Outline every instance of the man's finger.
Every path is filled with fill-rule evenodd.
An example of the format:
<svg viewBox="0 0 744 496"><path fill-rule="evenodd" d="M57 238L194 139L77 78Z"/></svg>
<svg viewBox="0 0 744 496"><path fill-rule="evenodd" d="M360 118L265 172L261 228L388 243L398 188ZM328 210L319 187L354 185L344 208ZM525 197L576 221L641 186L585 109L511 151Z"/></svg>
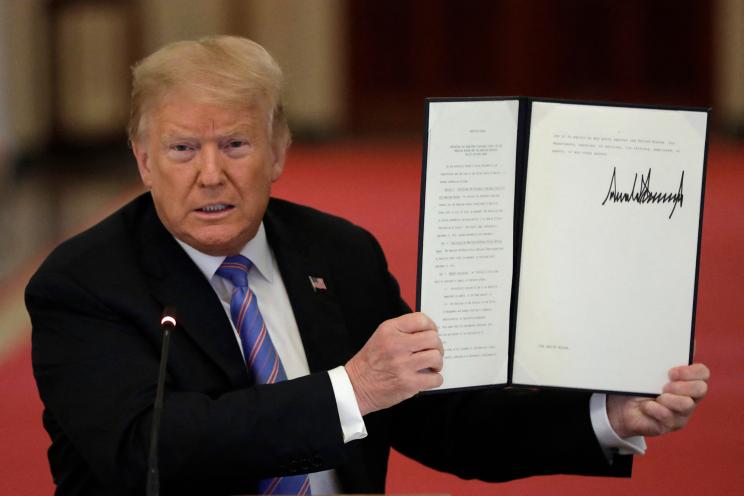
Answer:
<svg viewBox="0 0 744 496"><path fill-rule="evenodd" d="M659 423L664 430L656 434L662 434L666 432L674 431L680 429L686 425L694 408L686 414L678 413L657 400L646 402L643 406L643 410L645 414ZM662 401L674 401L667 398ZM676 403L675 406L684 407Z"/></svg>
<svg viewBox="0 0 744 496"><path fill-rule="evenodd" d="M428 330L437 330L437 326L426 314L419 312L415 312L395 318L392 322L399 331L406 333L413 333Z"/></svg>
<svg viewBox="0 0 744 496"><path fill-rule="evenodd" d="M676 428L677 424L677 420L675 414L669 409L656 401L645 401L641 406L643 413L660 424L663 430L659 432L654 432L653 435L659 435L666 431L670 431Z"/></svg>
<svg viewBox="0 0 744 496"><path fill-rule="evenodd" d="M669 372L669 377L671 381L691 381L698 380L707 381L710 377L710 371L705 364L698 363L687 366L680 366L672 368Z"/></svg>
<svg viewBox="0 0 744 496"><path fill-rule="evenodd" d="M428 370L422 370L417 373L418 383L418 390L420 391L432 389L441 386L443 383L443 376L439 373L434 371Z"/></svg>
<svg viewBox="0 0 744 496"><path fill-rule="evenodd" d="M426 369L430 369L435 372L441 371L443 366L443 359L441 354L436 350L427 350L415 353L411 356L411 366L413 370L420 371Z"/></svg>
<svg viewBox="0 0 744 496"><path fill-rule="evenodd" d="M668 383L663 387L663 392L681 396L690 396L693 400L698 401L706 396L708 389L707 383L701 380L696 380L694 381L677 381Z"/></svg>
<svg viewBox="0 0 744 496"><path fill-rule="evenodd" d="M673 394L665 393L656 398L659 403L677 414L687 417L691 415L695 408L695 402L690 396L681 396Z"/></svg>
<svg viewBox="0 0 744 496"><path fill-rule="evenodd" d="M417 352L425 350L435 350L442 354L443 354L443 346L437 332L433 330L426 330L408 335L406 341L407 349L411 352Z"/></svg>

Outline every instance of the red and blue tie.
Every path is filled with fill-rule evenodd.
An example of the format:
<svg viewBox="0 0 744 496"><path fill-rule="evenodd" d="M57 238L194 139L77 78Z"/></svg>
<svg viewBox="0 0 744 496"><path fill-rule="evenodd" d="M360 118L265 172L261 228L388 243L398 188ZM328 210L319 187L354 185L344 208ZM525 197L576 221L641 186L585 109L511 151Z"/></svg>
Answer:
<svg viewBox="0 0 744 496"><path fill-rule="evenodd" d="M226 257L216 274L230 281L234 287L230 305L230 314L242 344L246 365L258 384L270 384L286 380L286 375L278 355L274 347L258 307L256 296L248 286L248 273L253 264L249 259L240 255ZM311 495L308 475L268 478L259 482L259 491L265 495Z"/></svg>

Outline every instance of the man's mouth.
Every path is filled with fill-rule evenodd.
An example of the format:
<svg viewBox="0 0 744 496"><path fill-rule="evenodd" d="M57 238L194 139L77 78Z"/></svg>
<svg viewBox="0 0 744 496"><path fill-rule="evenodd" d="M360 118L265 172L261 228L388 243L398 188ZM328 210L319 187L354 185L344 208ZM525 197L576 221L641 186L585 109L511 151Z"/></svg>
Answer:
<svg viewBox="0 0 744 496"><path fill-rule="evenodd" d="M215 203L217 204L212 204L196 209L198 212L209 213L219 213L234 208L234 206L230 204L222 203Z"/></svg>

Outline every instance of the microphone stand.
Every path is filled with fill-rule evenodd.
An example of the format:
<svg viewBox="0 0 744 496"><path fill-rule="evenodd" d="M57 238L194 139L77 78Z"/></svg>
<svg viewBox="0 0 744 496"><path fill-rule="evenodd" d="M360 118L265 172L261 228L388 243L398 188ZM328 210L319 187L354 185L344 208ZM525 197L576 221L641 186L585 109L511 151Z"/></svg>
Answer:
<svg viewBox="0 0 744 496"><path fill-rule="evenodd" d="M164 386L170 342L170 333L176 326L175 313L172 307L166 307L161 318L161 327L163 335L160 364L157 387L153 413L148 463L147 485L146 496L159 496L158 440L163 406Z"/></svg>

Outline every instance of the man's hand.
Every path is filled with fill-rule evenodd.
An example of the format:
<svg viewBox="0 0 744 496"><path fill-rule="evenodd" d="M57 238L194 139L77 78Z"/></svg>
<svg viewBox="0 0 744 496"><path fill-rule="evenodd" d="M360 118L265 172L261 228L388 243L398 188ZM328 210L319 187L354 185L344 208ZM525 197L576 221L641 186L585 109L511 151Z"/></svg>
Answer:
<svg viewBox="0 0 744 496"><path fill-rule="evenodd" d="M703 399L707 392L707 383L710 373L708 368L702 364L676 367L670 370L669 375L670 382L664 386L663 393L654 399L615 395L607 395L607 413L612 427L621 439L636 435L651 436L658 436L684 427L695 409L698 402Z"/></svg>
<svg viewBox="0 0 744 496"><path fill-rule="evenodd" d="M411 313L382 323L359 352L349 360L345 367L353 388L362 415L387 408L413 396L420 391L433 388L442 384L443 379L440 373L443 365L443 346L434 323L429 317L422 313Z"/></svg>

